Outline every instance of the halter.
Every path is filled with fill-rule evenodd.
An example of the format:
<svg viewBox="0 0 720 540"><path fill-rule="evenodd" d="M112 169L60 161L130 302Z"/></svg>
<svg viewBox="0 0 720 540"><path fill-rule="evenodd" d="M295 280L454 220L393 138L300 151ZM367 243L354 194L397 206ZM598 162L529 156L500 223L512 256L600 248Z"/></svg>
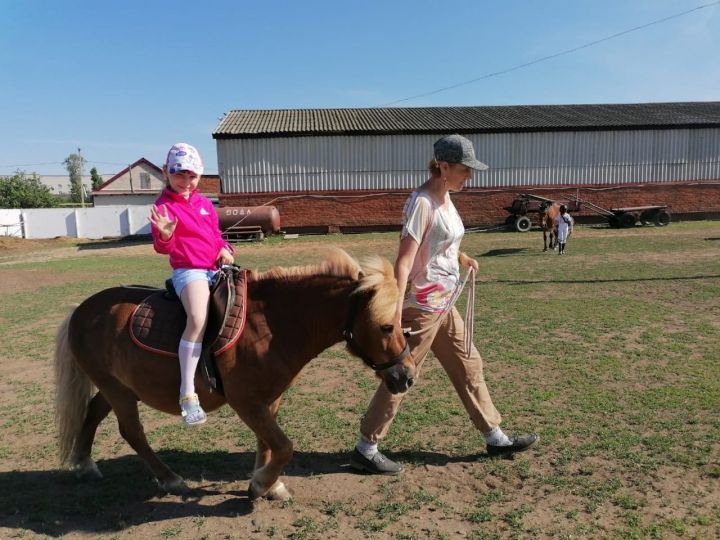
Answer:
<svg viewBox="0 0 720 540"><path fill-rule="evenodd" d="M353 294L351 300L350 308L343 333L343 335L350 350L362 359L364 363L377 372L385 370L398 364L410 353L407 339L405 345L402 351L388 362L380 364L376 364L373 360L364 353L355 339L352 331L358 311L358 296Z"/></svg>

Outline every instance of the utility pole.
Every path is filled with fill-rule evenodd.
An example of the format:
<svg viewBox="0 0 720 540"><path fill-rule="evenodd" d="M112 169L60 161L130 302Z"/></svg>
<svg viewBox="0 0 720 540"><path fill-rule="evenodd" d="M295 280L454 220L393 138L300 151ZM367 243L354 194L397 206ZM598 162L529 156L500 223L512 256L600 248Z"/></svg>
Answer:
<svg viewBox="0 0 720 540"><path fill-rule="evenodd" d="M84 208L85 206L84 190L83 179L83 160L81 154L81 150L78 146L79 167L80 175L80 187L81 203L81 207Z"/></svg>

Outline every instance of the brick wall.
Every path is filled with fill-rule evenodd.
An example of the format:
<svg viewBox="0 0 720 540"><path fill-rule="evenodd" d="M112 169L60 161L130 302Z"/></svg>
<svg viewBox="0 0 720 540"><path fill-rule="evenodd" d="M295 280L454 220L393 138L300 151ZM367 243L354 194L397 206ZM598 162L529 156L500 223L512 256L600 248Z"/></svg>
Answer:
<svg viewBox="0 0 720 540"><path fill-rule="evenodd" d="M670 204L673 218L696 219L720 217L720 179L716 182L701 181L695 182L615 185L609 186L530 186L510 188L470 189L452 195L455 204L467 227L484 227L502 224L510 214L503 208L509 206L519 193L529 193L564 202L571 195L605 208L631 207L647 205ZM221 194L220 201L223 206L251 206L272 205L278 208L283 231L312 230L320 232L398 229L403 205L409 193L407 190L381 191L354 191L299 193L295 192L275 193ZM582 223L602 220L597 214L586 208L573 214Z"/></svg>

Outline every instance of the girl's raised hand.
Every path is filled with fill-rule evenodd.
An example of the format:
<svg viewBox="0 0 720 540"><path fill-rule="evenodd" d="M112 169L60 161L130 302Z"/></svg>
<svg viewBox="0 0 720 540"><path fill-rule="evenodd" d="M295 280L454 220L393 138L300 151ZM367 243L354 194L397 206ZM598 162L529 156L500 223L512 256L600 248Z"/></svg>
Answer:
<svg viewBox="0 0 720 540"><path fill-rule="evenodd" d="M177 225L177 218L170 219L168 215L166 207L163 205L159 206L153 205L149 219L152 224L157 228L161 235L162 239L166 241L171 238Z"/></svg>

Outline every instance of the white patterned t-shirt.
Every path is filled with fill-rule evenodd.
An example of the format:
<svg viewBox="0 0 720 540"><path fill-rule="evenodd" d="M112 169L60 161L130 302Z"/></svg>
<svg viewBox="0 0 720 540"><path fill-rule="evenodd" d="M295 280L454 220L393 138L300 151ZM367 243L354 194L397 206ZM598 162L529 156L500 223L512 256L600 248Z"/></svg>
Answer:
<svg viewBox="0 0 720 540"><path fill-rule="evenodd" d="M436 312L443 311L449 305L460 276L458 259L459 247L465 231L462 221L451 200L441 207L425 191L417 190L412 193L405 204L403 212L403 225L401 239L409 235L418 242L419 246L409 277L409 284L404 301L404 307L413 306L423 310Z"/></svg>

